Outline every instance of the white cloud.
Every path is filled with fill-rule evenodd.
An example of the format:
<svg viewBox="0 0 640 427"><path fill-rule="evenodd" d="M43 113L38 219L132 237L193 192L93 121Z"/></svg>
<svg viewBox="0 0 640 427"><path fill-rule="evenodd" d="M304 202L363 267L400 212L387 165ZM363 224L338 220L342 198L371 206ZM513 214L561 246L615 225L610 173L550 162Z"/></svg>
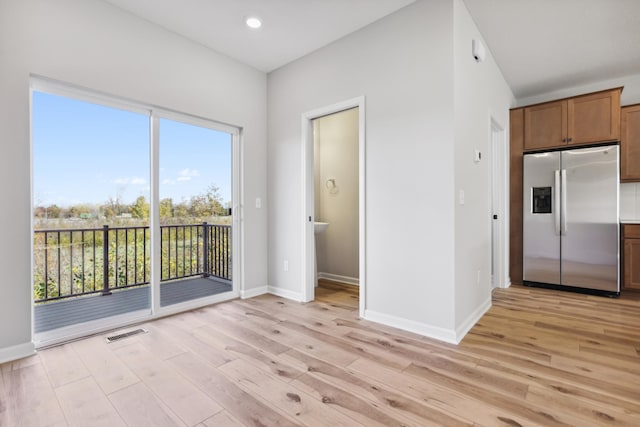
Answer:
<svg viewBox="0 0 640 427"><path fill-rule="evenodd" d="M174 180L168 179L164 179L163 181L162 179L162 184L165 185L175 185L176 182Z"/></svg>
<svg viewBox="0 0 640 427"><path fill-rule="evenodd" d="M198 170L194 170L187 168L180 171L179 174L180 177L190 177L188 178L199 176L199 172Z"/></svg>
<svg viewBox="0 0 640 427"><path fill-rule="evenodd" d="M177 181L189 181L193 178L190 176L179 176L177 179Z"/></svg>
<svg viewBox="0 0 640 427"><path fill-rule="evenodd" d="M122 185L126 185L130 184L135 185L145 185L147 184L147 180L143 178L135 177L128 177L118 178L112 181L113 183Z"/></svg>

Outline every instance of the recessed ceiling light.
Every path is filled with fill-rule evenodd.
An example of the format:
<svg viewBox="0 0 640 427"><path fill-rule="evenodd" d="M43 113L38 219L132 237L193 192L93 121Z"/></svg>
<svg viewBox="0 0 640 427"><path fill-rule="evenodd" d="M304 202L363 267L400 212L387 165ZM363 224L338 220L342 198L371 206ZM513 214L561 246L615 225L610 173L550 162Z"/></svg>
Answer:
<svg viewBox="0 0 640 427"><path fill-rule="evenodd" d="M257 29L261 27L262 25L262 23L260 19L256 17L248 17L245 22L247 26L253 29Z"/></svg>

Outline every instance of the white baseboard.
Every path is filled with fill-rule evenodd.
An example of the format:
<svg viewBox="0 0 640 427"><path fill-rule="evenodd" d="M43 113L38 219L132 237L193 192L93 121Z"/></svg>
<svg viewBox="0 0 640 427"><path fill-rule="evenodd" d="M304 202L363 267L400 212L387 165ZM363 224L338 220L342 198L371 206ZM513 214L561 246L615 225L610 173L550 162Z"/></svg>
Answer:
<svg viewBox="0 0 640 427"><path fill-rule="evenodd" d="M419 334L427 337L454 344L457 344L456 337L456 331L450 329L442 328L390 315L369 310L364 310L364 318L368 320L407 331Z"/></svg>
<svg viewBox="0 0 640 427"><path fill-rule="evenodd" d="M261 287L253 288L252 289L240 291L240 298L242 299L246 299L269 293L269 289L266 285Z"/></svg>
<svg viewBox="0 0 640 427"><path fill-rule="evenodd" d="M268 293L278 296L298 302L302 302L303 300L302 294L300 292L296 292L272 286L268 286Z"/></svg>
<svg viewBox="0 0 640 427"><path fill-rule="evenodd" d="M330 273L318 272L318 279L324 279L331 280L355 286L359 286L359 279L351 277L338 275Z"/></svg>
<svg viewBox="0 0 640 427"><path fill-rule="evenodd" d="M36 354L34 342L29 342L9 347L0 349L0 364L12 361Z"/></svg>
<svg viewBox="0 0 640 427"><path fill-rule="evenodd" d="M481 305L468 316L460 326L456 328L456 344L458 344L464 337L480 319L491 307L492 303L491 294L485 301L482 305Z"/></svg>

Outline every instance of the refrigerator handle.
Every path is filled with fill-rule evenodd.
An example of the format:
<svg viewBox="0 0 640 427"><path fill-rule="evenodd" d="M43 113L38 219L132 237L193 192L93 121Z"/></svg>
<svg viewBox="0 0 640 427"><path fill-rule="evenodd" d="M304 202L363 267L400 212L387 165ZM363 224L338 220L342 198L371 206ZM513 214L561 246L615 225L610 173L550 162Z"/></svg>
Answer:
<svg viewBox="0 0 640 427"><path fill-rule="evenodd" d="M561 170L561 195L562 199L561 208L561 218L562 222L561 231L561 235L567 235L567 180L566 169Z"/></svg>
<svg viewBox="0 0 640 427"><path fill-rule="evenodd" d="M560 171L555 169L555 184L553 189L554 195L554 203L555 207L553 210L554 212L555 232L556 236L561 234L560 223L560 212L561 208L560 199Z"/></svg>

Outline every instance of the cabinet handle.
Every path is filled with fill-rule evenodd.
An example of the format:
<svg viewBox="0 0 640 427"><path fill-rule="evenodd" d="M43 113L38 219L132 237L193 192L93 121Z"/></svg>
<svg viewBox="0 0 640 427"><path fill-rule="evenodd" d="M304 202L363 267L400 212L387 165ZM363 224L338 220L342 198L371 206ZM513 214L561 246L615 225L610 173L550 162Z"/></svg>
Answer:
<svg viewBox="0 0 640 427"><path fill-rule="evenodd" d="M572 138L570 138L572 137L568 138L568 142L572 142Z"/></svg>
<svg viewBox="0 0 640 427"><path fill-rule="evenodd" d="M562 142L565 143L563 142L567 142L567 138L562 138Z"/></svg>

